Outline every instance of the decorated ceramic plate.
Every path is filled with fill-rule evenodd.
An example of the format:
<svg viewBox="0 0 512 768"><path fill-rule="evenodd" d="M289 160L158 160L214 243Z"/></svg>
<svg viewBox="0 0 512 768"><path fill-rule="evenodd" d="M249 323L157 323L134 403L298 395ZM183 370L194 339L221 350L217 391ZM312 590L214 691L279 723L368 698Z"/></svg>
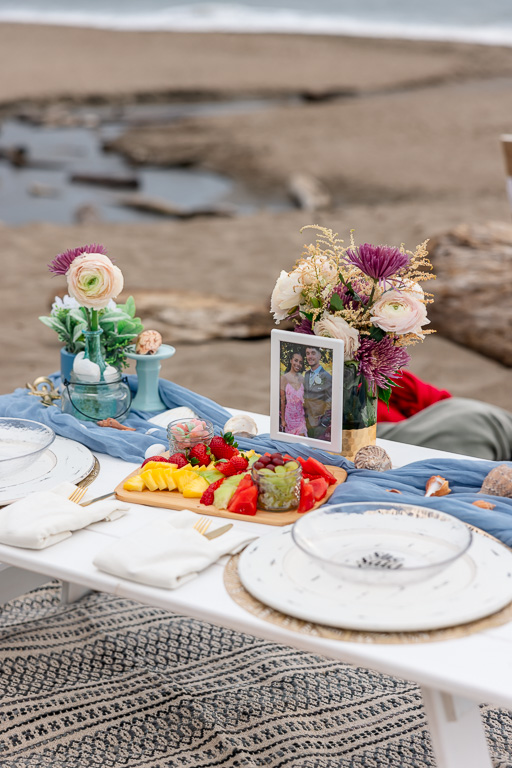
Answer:
<svg viewBox="0 0 512 768"><path fill-rule="evenodd" d="M0 505L8 504L21 498L32 492L50 489L64 481L75 483L86 477L94 467L95 460L93 454L88 448L73 440L57 436L51 446L30 466L24 470L7 477L0 479Z"/></svg>
<svg viewBox="0 0 512 768"><path fill-rule="evenodd" d="M387 632L424 631L458 625L484 617L501 609L512 600L512 552L494 539L475 532L470 549L453 564L436 576L419 583L407 585L371 585L352 582L332 575L295 546L290 529L266 535L254 542L242 553L239 564L239 576L244 587L258 600L286 614L308 621L346 629Z"/></svg>

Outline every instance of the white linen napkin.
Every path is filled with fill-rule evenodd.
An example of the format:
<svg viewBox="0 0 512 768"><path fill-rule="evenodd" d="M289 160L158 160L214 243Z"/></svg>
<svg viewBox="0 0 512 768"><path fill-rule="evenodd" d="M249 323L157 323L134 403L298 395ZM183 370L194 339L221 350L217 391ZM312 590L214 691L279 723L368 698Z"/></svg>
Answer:
<svg viewBox="0 0 512 768"><path fill-rule="evenodd" d="M69 500L69 496L76 487L73 483L65 482L50 491L43 491L32 493L0 510L0 543L18 547L33 549L42 549L57 543L71 536L73 531L83 528L94 522L113 520L122 516L129 507L116 499L99 502L83 507Z"/></svg>
<svg viewBox="0 0 512 768"><path fill-rule="evenodd" d="M116 541L96 555L93 562L97 568L110 574L147 585L169 589L178 587L196 576L209 565L218 561L225 555L236 554L253 539L257 538L257 534L253 534L233 528L217 538L209 540L192 527L199 517L188 509L170 515L167 519L151 523ZM230 522L219 518L210 525L209 532Z"/></svg>

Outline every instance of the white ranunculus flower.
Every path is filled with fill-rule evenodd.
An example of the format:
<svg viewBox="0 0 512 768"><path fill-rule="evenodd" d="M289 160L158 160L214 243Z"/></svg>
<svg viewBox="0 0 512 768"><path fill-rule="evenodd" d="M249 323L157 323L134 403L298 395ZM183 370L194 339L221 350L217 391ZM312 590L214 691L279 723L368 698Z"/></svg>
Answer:
<svg viewBox="0 0 512 768"><path fill-rule="evenodd" d="M300 300L301 287L295 270L289 274L283 270L276 282L271 299L271 312L273 312L276 323L288 317L290 311L298 307Z"/></svg>
<svg viewBox="0 0 512 768"><path fill-rule="evenodd" d="M316 255L302 261L294 271L297 273L303 285L313 285L319 282L324 285L334 280L337 276L337 270L334 264L326 256Z"/></svg>
<svg viewBox="0 0 512 768"><path fill-rule="evenodd" d="M358 331L347 323L343 318L325 313L322 318L314 323L313 330L315 335L343 340L344 344L344 361L353 360L355 353L360 346L359 335Z"/></svg>
<svg viewBox="0 0 512 768"><path fill-rule="evenodd" d="M422 326L431 323L427 318L426 307L417 294L405 291L392 290L384 293L375 303L372 308L371 320L373 324L385 331L401 335L409 333L413 333L423 340Z"/></svg>

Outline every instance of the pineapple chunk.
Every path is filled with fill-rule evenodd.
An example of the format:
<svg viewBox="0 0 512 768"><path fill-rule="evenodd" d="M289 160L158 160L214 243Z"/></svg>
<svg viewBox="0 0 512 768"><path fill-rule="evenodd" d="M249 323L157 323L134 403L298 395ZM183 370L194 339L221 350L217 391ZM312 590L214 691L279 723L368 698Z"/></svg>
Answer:
<svg viewBox="0 0 512 768"><path fill-rule="evenodd" d="M153 478L158 486L159 490L168 490L167 482L166 477L166 473L164 468L152 468L151 470Z"/></svg>
<svg viewBox="0 0 512 768"><path fill-rule="evenodd" d="M183 496L186 498L200 498L205 490L208 488L208 483L205 479L198 475L194 480L187 484L183 490Z"/></svg>
<svg viewBox="0 0 512 768"><path fill-rule="evenodd" d="M158 483L156 481L153 476L153 470L149 469L151 470L146 470L141 473L140 476L144 482L146 486L150 491L154 491L159 489Z"/></svg>
<svg viewBox="0 0 512 768"><path fill-rule="evenodd" d="M177 469L177 464L165 462L161 462L149 461L144 465L143 470L147 470L157 468L170 468L174 470Z"/></svg>
<svg viewBox="0 0 512 768"><path fill-rule="evenodd" d="M141 491L145 488L145 484L143 479L139 475L135 475L126 480L123 486L123 490L134 491Z"/></svg>
<svg viewBox="0 0 512 768"><path fill-rule="evenodd" d="M174 490L178 487L174 481L172 476L172 472L168 472L165 477L167 484L167 490L170 491Z"/></svg>
<svg viewBox="0 0 512 768"><path fill-rule="evenodd" d="M184 489L187 485L189 483L199 478L197 473L184 468L173 473L172 479L176 484L180 492L183 493Z"/></svg>

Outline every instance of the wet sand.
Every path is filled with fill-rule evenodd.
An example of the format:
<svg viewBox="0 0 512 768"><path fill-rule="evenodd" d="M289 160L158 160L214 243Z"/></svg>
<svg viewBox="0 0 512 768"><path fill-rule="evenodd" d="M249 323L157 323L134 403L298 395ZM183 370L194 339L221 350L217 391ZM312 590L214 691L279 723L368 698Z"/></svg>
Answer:
<svg viewBox="0 0 512 768"><path fill-rule="evenodd" d="M86 242L103 242L124 272L127 288L167 288L171 290L202 290L222 296L266 303L280 269L290 269L306 239L299 227L314 222L329 226L347 237L353 228L359 241L414 244L462 222L510 218L498 135L510 131L508 104L512 74L512 50L463 45L270 35L261 36L115 32L0 24L0 66L5 74L0 85L0 114L55 103L107 103L131 99L166 100L298 96L293 103L252 113L194 118L171 125L129 129L117 148L129 157L166 165L176 162L176 152L193 153L195 166L219 171L263 191L285 193L289 178L295 172L315 174L332 194L332 207L322 212L264 210L252 216L229 219L62 226L39 222L16 227L0 226L3 273L0 289L0 319L4 334L0 353L1 393L58 368L59 341L36 319L49 311L51 296L65 293L64 278L50 278L45 265L58 252ZM176 356L163 365L163 375L234 407L268 412L269 380L269 341L180 345ZM434 335L413 348L412 371L460 396L476 397L510 408L512 371Z"/></svg>

